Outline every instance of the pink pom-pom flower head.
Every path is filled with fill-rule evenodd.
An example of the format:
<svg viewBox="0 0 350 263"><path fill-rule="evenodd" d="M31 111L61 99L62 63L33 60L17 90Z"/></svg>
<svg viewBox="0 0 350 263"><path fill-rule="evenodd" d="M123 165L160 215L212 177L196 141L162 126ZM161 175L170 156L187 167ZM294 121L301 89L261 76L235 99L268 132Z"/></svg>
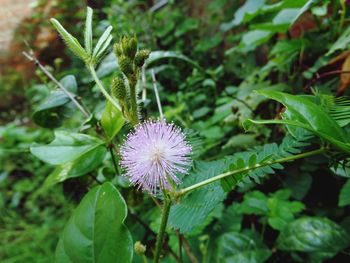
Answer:
<svg viewBox="0 0 350 263"><path fill-rule="evenodd" d="M149 121L141 124L136 127L134 131L130 133L120 151L121 155L121 165L126 171L126 176L130 178L131 183L154 194L160 189L171 189L172 184L179 184L180 181L176 174L186 174L190 166L191 162L190 153L191 155L191 147L187 142L184 135L179 128L172 124L169 124L164 121Z"/></svg>

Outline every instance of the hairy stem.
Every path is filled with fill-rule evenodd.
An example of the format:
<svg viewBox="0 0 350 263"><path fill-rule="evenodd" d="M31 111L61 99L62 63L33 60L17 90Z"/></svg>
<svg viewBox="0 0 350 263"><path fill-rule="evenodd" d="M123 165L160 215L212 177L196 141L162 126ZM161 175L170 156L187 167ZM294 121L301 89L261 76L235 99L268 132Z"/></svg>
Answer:
<svg viewBox="0 0 350 263"><path fill-rule="evenodd" d="M162 218L160 228L157 237L156 244L156 248L154 256L154 263L158 263L159 261L160 256L162 247L163 245L163 239L165 232L168 220L170 209L171 203L171 199L167 196L165 196L163 209L162 214Z"/></svg>
<svg viewBox="0 0 350 263"><path fill-rule="evenodd" d="M249 166L232 171L226 172L213 177L188 187L175 192L174 195L175 197L179 197L188 193L196 189L217 181L229 176L245 172L262 167L273 164L278 163L282 163L291 161L311 156L319 154L324 153L326 149L325 148L321 148L319 149L299 154L286 157L274 160L256 164L253 166Z"/></svg>
<svg viewBox="0 0 350 263"><path fill-rule="evenodd" d="M119 105L109 94L103 86L102 82L101 82L96 73L95 69L93 65L88 65L88 68L94 80L101 92L110 103L119 110L121 111L121 109Z"/></svg>

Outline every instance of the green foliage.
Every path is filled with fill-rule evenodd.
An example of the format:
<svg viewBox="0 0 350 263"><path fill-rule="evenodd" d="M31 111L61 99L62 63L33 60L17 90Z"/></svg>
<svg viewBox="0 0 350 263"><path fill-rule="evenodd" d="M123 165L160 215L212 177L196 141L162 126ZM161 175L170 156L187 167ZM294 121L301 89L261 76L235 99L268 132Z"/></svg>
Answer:
<svg viewBox="0 0 350 263"><path fill-rule="evenodd" d="M152 200L163 201L161 194L151 198L130 185L119 166L119 146L133 124L125 125L127 105L108 88L114 77L121 77L121 68L112 50L111 39L129 39L123 44L129 64L130 79L122 78L125 89L124 99L130 95L130 83L135 83L135 103L139 120L153 119L159 114L153 91L152 71L156 76L156 83L166 120L182 127L193 150L194 169L182 178L179 190L227 172L244 171L190 192L174 201L160 262L178 262L179 248L181 244L183 262L345 262L349 261L348 212L349 198L349 89L339 90L339 83L346 83L348 67L349 25L349 7L344 1L309 1L305 0L267 1L168 1L166 5L158 9L146 1L107 0L96 5L94 18L91 8L75 10L70 1L58 1L52 22L67 45L67 50L60 49L53 38L47 43L41 38L37 41L44 49L32 45L41 63L93 114L84 121L66 95L54 86L43 73L35 71L36 78L26 79L15 72L0 74L0 123L12 122L0 128L0 259L5 262L52 262L59 235L61 240L57 249L58 262L110 262L109 258L93 258L91 252L125 262L131 262L132 242L123 224L128 226L134 241L139 241L146 246L145 258L152 259L161 212ZM279 164L278 160L290 158L323 146L326 154ZM245 133L241 124L248 118L255 123L264 123ZM45 24L31 31L30 40L39 32L48 32ZM62 233L63 226L75 206L79 206ZM35 22L46 13L42 9L33 17ZM132 261L142 262L141 256L135 256ZM115 157L106 151L113 146ZM54 128L55 139L47 145L42 143L52 140ZM72 11L60 14L63 7ZM126 202L131 216L126 217ZM88 238L81 235L87 227ZM50 191L41 191L48 186ZM100 92L107 98L107 104Z"/></svg>
<svg viewBox="0 0 350 263"><path fill-rule="evenodd" d="M350 204L350 180L347 180L347 181L343 186L341 189L339 197L339 203L338 201L339 206L345 206Z"/></svg>
<svg viewBox="0 0 350 263"><path fill-rule="evenodd" d="M326 258L333 257L337 252L341 250L349 244L349 235L345 230L335 223L328 219L313 217L304 217L306 218L301 218L291 223L283 230L278 238L278 247L283 250L290 251L305 252L310 253L310 257L319 261Z"/></svg>
<svg viewBox="0 0 350 263"><path fill-rule="evenodd" d="M65 28L55 19L53 18L50 20L53 25L60 34L67 46L70 50L71 51L82 60L86 60L88 59L88 55L84 49L80 44L78 40L65 30Z"/></svg>
<svg viewBox="0 0 350 263"><path fill-rule="evenodd" d="M63 125L63 120L67 118L72 116L74 104L70 100L69 98L62 90L56 89L50 92L50 93L43 103L40 104L33 114L33 120L39 125L46 128L57 128ZM77 85L75 77L71 75L68 75L60 80L60 83L65 87L67 91L73 94L77 94Z"/></svg>
<svg viewBox="0 0 350 263"><path fill-rule="evenodd" d="M70 178L84 175L98 167L103 160L106 152L105 143L98 138L83 134L75 133L70 133L62 131L57 131L55 134L55 138L49 145L35 145L30 148L32 154L47 163L54 165L58 165L52 173L47 178L44 185L47 187Z"/></svg>
<svg viewBox="0 0 350 263"><path fill-rule="evenodd" d="M311 132L330 143L334 146L346 152L350 151L348 135L347 134L332 117L322 110L322 108L315 104L312 100L305 96L298 96L277 92L265 92L260 91L259 93L268 97L278 101L287 107L287 111L281 115L285 118L283 120L257 121L247 120L246 125L250 123L263 123L267 124L269 123L274 124L279 123L299 127L307 130Z"/></svg>
<svg viewBox="0 0 350 263"><path fill-rule="evenodd" d="M112 140L117 134L125 123L125 120L121 112L108 102L107 103L101 117L101 124L109 139Z"/></svg>
<svg viewBox="0 0 350 263"><path fill-rule="evenodd" d="M303 203L295 201L289 201L291 193L289 190L280 190L272 194L268 197L262 193L258 191L254 191L247 193L244 197L244 201L239 205L238 212L242 214L253 214L262 216L262 220L267 219L267 223L274 229L279 231L284 229L288 224L294 220L296 215L301 212L304 208Z"/></svg>
<svg viewBox="0 0 350 263"><path fill-rule="evenodd" d="M213 183L183 197L178 204L173 205L170 210L169 223L173 228L178 229L182 233L189 232L203 223L207 224L211 222L204 221L222 200L223 201L225 197L225 194L221 188L219 183ZM225 168L224 161L215 161L213 162L199 162L194 164L193 171L183 179L182 187L186 187L214 176L223 172Z"/></svg>
<svg viewBox="0 0 350 263"><path fill-rule="evenodd" d="M266 246L262 244L260 240L257 240L250 236L246 234L233 232L228 232L219 237L217 241L217 256L215 262L226 262L224 263L233 262L242 262L246 263L251 262L261 263L266 261L270 256L271 252Z"/></svg>
<svg viewBox="0 0 350 263"><path fill-rule="evenodd" d="M227 162L229 166L229 171L234 171L239 169L243 169L247 167L251 167L255 168L225 178L221 180L221 185L225 191L231 191L236 185L243 187L245 183L250 183L252 178L253 180L258 183L267 175L275 173L274 169L283 169L283 166L279 163L273 163L274 160L300 153L302 148L308 145L307 141L310 139L310 135L299 128L296 132L295 137L290 136L286 136L280 145L274 144L266 144L262 147L258 147L253 151L238 153L233 156L228 158Z"/></svg>
<svg viewBox="0 0 350 263"><path fill-rule="evenodd" d="M106 183L92 189L84 198L74 212L64 230L57 247L56 254L56 262L97 262L117 262L126 263L132 261L133 251L132 239L129 232L124 223L127 213L127 207L123 198L117 189L110 183Z"/></svg>

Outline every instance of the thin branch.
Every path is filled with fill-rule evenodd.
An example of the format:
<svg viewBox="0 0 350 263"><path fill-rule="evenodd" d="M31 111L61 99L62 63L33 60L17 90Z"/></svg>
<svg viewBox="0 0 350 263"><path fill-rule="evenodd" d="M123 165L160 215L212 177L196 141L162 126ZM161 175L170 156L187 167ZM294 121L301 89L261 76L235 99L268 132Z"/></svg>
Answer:
<svg viewBox="0 0 350 263"><path fill-rule="evenodd" d="M149 9L149 13L150 11L151 13L156 11L164 6L168 3L168 0L160 0L160 1L156 3L156 4Z"/></svg>
<svg viewBox="0 0 350 263"><path fill-rule="evenodd" d="M328 76L340 74L350 74L350 71L336 70L335 71L331 71L321 74L316 73L315 77L304 87L305 90L309 90L311 86L315 84L319 80Z"/></svg>
<svg viewBox="0 0 350 263"><path fill-rule="evenodd" d="M191 262L192 263L198 263L198 261L193 252L187 240L184 235L181 235L180 233L180 235L184 249L185 249L186 253L188 256Z"/></svg>
<svg viewBox="0 0 350 263"><path fill-rule="evenodd" d="M153 69L152 70L152 78L153 86L156 98L157 103L160 116L160 119L163 120L164 118L164 117L161 104L158 91L157 86L156 78L155 77L155 73Z"/></svg>
<svg viewBox="0 0 350 263"><path fill-rule="evenodd" d="M42 65L36 57L26 52L22 52L22 53L27 59L31 61L53 82L63 91L76 106L82 113L87 119L90 115L90 114L78 101L58 80Z"/></svg>

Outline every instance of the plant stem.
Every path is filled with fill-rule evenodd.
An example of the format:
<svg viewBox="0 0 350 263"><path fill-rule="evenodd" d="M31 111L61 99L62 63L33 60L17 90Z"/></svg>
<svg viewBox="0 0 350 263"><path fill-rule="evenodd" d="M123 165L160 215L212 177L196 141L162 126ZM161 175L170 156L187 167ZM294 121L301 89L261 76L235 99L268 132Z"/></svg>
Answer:
<svg viewBox="0 0 350 263"><path fill-rule="evenodd" d="M165 194L164 204L162 214L162 218L160 228L157 237L156 244L156 248L154 256L154 263L158 263L159 261L161 251L163 244L163 239L165 232L169 215L171 203L171 199L167 196Z"/></svg>
<svg viewBox="0 0 350 263"><path fill-rule="evenodd" d="M108 147L109 149L112 161L116 174L119 175L119 172L117 163L115 159L115 155L113 151L113 147Z"/></svg>
<svg viewBox="0 0 350 263"><path fill-rule="evenodd" d="M131 112L131 120L130 120L133 125L134 126L138 124L139 123L138 112L137 105L136 90L136 86L129 81L130 85L130 94Z"/></svg>
<svg viewBox="0 0 350 263"><path fill-rule="evenodd" d="M179 197L198 188L202 187L209 184L222 179L226 177L245 172L258 168L277 163L282 163L291 161L311 156L319 154L325 152L326 148L321 148L319 149L307 152L278 159L271 161L269 161L262 163L255 164L254 166L249 166L232 171L226 172L213 177L188 187L175 192L174 195L175 197Z"/></svg>
<svg viewBox="0 0 350 263"><path fill-rule="evenodd" d="M96 73L95 69L93 65L88 65L88 68L94 80L101 92L110 103L119 110L121 111L121 107L119 105L109 94L103 86L102 82L101 82Z"/></svg>

